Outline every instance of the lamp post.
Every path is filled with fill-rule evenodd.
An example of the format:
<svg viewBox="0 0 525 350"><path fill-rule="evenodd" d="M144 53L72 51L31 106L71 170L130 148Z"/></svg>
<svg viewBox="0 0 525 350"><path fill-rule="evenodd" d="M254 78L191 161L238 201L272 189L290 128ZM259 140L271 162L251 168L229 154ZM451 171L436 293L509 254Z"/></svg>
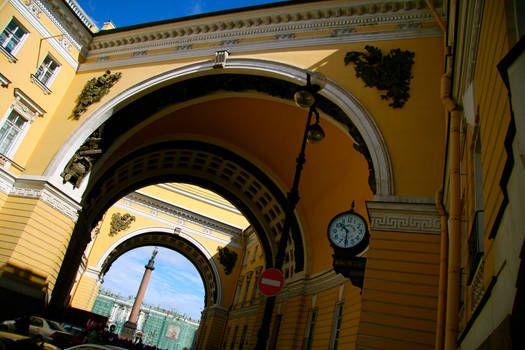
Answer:
<svg viewBox="0 0 525 350"><path fill-rule="evenodd" d="M317 92L321 90L326 84L326 79L322 73L318 72L311 72L307 74L307 83L305 87L294 94L294 99L297 105L302 108L309 108L308 115L302 141L300 151L296 160L296 168L292 186L287 195L285 218L276 256L274 268L281 270L284 261L285 253L290 231L295 208L299 200L299 184L302 170L306 160L305 155L306 143L316 143L320 141L324 138L325 134L319 123L319 114L316 108L317 103L316 98ZM269 329L276 298L275 296L267 297L262 323L257 336L256 350L265 350L267 340L269 337ZM315 121L312 125L312 119L315 114Z"/></svg>

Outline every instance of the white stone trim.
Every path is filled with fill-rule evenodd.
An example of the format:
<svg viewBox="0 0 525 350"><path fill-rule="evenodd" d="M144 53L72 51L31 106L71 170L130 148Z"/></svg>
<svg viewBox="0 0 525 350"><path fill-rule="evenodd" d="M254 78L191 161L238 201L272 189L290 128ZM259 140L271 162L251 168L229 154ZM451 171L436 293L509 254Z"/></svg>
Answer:
<svg viewBox="0 0 525 350"><path fill-rule="evenodd" d="M334 36L327 35L320 38L305 38L285 40L270 40L260 43L256 42L240 43L233 46L222 46L218 44L197 49L188 48L187 50L172 50L160 53L141 55L134 55L130 52L130 56L116 59L110 59L109 56L114 55L120 55L127 52L110 51L107 49L99 56L90 51L90 58L100 58L105 57L104 61L98 61L87 63L82 63L79 67L79 71L99 70L113 67L135 65L160 62L165 61L200 57L215 56L216 52L222 50L227 49L231 56L228 60L232 58L232 55L238 55L246 53L259 51L278 50L306 47L343 44L354 42L365 42L435 37L441 37L442 33L439 28L423 28L421 29L398 29L387 31L349 33L344 35ZM143 45L138 48L129 51L141 50L141 52L160 48L158 47L148 47Z"/></svg>
<svg viewBox="0 0 525 350"><path fill-rule="evenodd" d="M156 185L167 190L181 194L185 196L199 200L199 201L207 203L217 207L238 214L242 214L236 207L223 204L211 199L206 198L202 196L180 189L168 184L160 184Z"/></svg>
<svg viewBox="0 0 525 350"><path fill-rule="evenodd" d="M124 203L116 202L114 206L138 215L139 215L166 225L172 228L172 230L178 230L182 231L183 230L194 235L214 241L220 244L226 245L230 245L240 249L245 248L238 243L241 239L240 236L232 236L231 234L220 232L220 233L231 237L231 240L227 240L214 236L210 234L205 231L200 231L193 228L187 226L181 221L176 219L172 220L165 219L151 213L137 209L131 206ZM158 211L171 216L171 214L159 208ZM144 207L144 204L139 202L129 201L139 205ZM129 200L126 196L124 200ZM199 225L201 223L195 223Z"/></svg>
<svg viewBox="0 0 525 350"><path fill-rule="evenodd" d="M2 74L0 72L0 86L3 87L8 87L8 85L12 82L9 79Z"/></svg>
<svg viewBox="0 0 525 350"><path fill-rule="evenodd" d="M125 198L145 206L151 207L163 212L175 214L184 218L184 214L189 215L194 217L196 222L201 225L207 226L213 230L217 230L226 235L231 236L240 236L245 227L241 227L222 222L204 213L181 206L179 204L175 205L160 197L151 195L139 190L129 195ZM172 186L162 184L157 185L157 186L170 189L178 193L182 193L203 202L217 206L218 202L211 201L197 195L191 194L185 191L180 191ZM239 211L237 214L241 214Z"/></svg>
<svg viewBox="0 0 525 350"><path fill-rule="evenodd" d="M64 39L59 39L59 37L53 37L53 35L26 6L22 0L9 0L10 2L39 33L42 37L46 39L55 50L59 53L74 70L78 70L78 62L64 46L61 42ZM38 0L31 0L36 3L39 7L60 31L66 37L71 41L76 49L80 52L82 48L81 44L71 36L71 34L60 24L52 13L46 9L44 2L47 3L51 2L55 3L54 1Z"/></svg>
<svg viewBox="0 0 525 350"><path fill-rule="evenodd" d="M60 174L76 151L93 131L95 130L132 97L148 89L167 84L171 81L189 79L197 74L201 75L204 73L215 74L214 58L206 61L198 62L174 69L146 79L124 90L101 105L83 121L82 125L74 131L56 154L43 174L52 177L55 182L61 182ZM362 104L348 91L334 81L329 79L325 87L320 94L328 98L341 107L346 114L353 117L352 121L360 132L370 152L375 173L377 189L377 195L392 195L394 191L394 183L391 163L386 144L378 127L370 114ZM306 76L303 68L279 62L266 60L245 58L233 58L229 57L224 71L248 73L271 76L300 84L305 84ZM76 190L80 197L85 187ZM340 127L346 130L346 126L340 125Z"/></svg>
<svg viewBox="0 0 525 350"><path fill-rule="evenodd" d="M0 191L9 196L16 196L28 198L36 198L47 204L68 217L73 221L76 222L78 218L78 210L81 208L79 203L75 201L54 186L47 182L45 178L24 176L17 178L4 169L0 168Z"/></svg>
<svg viewBox="0 0 525 350"><path fill-rule="evenodd" d="M441 234L441 218L431 198L425 199L413 199L400 197L395 201L370 201L366 202L372 230L416 233Z"/></svg>
<svg viewBox="0 0 525 350"><path fill-rule="evenodd" d="M97 281L102 278L101 274L101 270L96 268L97 267L89 266L88 266L85 271L84 273L84 277L90 278Z"/></svg>
<svg viewBox="0 0 525 350"><path fill-rule="evenodd" d="M76 222L78 218L78 211L81 207L79 203L73 200L68 196L42 178L21 176L22 177L17 178L9 194L11 196L16 196L28 198L35 198L49 205L56 210L65 215L74 222Z"/></svg>
<svg viewBox="0 0 525 350"><path fill-rule="evenodd" d="M429 29L434 31L434 35L442 36L439 28L425 28L411 24L426 22L434 22L434 18L430 10L418 0L407 0L400 2L385 1L381 3L377 1L362 1L355 3L339 0L328 3L319 1L306 4L284 4L274 7L265 7L249 11L231 11L226 15L217 16L210 14L188 21L183 18L153 26L145 24L125 31L112 32L94 37L90 47L90 57L104 56L135 51L143 51L183 46L185 48L195 43L201 44L222 43L226 41L241 42L243 38L271 38L265 41L278 41L274 38L294 39L297 33L316 33L332 31L329 35L318 36L322 39L337 37L338 35L351 33L359 27L394 25L411 29L410 37L417 37ZM366 41L404 39L403 33L393 33L397 30L390 30L389 39L373 38ZM278 40L292 42L296 40ZM309 36L315 38L318 34Z"/></svg>

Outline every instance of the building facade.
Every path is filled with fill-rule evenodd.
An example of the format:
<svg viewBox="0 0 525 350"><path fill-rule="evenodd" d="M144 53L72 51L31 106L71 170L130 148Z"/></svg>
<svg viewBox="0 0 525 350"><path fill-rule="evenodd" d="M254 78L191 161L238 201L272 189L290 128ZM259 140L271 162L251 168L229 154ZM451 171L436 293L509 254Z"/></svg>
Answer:
<svg viewBox="0 0 525 350"><path fill-rule="evenodd" d="M143 344L170 350L181 350L185 348L191 349L199 325L197 321L189 318L174 311L166 310L161 308L143 304L141 308L137 325L137 334L140 334ZM101 289L98 294L93 305L92 312L108 317L108 326L112 325L116 325L115 333L120 334L125 322L128 320L133 304L133 298L126 299L120 296Z"/></svg>
<svg viewBox="0 0 525 350"><path fill-rule="evenodd" d="M162 245L181 252L198 268L206 289L205 305L194 346L199 349L275 348L280 349L482 349L523 347L523 288L524 202L523 111L522 98L524 10L521 1L345 0L283 2L119 28L108 25L99 31L74 0L5 0L0 6L0 243L0 295L30 309L57 313L69 306L91 309L102 277L115 259L128 250L142 245ZM343 224L340 246L331 241L327 227L338 214L350 212L363 218L367 248L357 253L347 242L350 228ZM275 266L283 270L284 288L274 299L259 294L254 285L262 271ZM312 126L324 128L324 141L305 145L305 158L296 157ZM308 110L297 106L293 95L307 89L315 102ZM318 72L326 76L325 84L311 83ZM229 204L211 198L213 193L223 197ZM19 311L8 307L5 318ZM176 186L196 186L189 192ZM208 192L195 197L198 187Z"/></svg>

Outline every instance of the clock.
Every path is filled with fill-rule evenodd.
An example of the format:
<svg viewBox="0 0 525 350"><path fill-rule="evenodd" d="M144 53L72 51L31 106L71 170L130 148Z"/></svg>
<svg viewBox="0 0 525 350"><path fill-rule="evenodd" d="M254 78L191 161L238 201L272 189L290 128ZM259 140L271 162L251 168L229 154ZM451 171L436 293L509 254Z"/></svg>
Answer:
<svg viewBox="0 0 525 350"><path fill-rule="evenodd" d="M348 211L343 212L335 216L329 223L327 232L329 241L334 250L341 250L349 253L352 255L358 254L365 250L368 245L369 237L368 227L364 218L353 210L354 206L352 202L352 208Z"/></svg>
<svg viewBox="0 0 525 350"><path fill-rule="evenodd" d="M350 210L341 213L335 216L329 223L327 232L329 241L334 251L333 258L333 263L334 271L350 279L352 284L362 289L364 280L366 261L365 257L360 256L368 247L370 236L367 224L364 218L354 211L354 202L352 202L352 206Z"/></svg>

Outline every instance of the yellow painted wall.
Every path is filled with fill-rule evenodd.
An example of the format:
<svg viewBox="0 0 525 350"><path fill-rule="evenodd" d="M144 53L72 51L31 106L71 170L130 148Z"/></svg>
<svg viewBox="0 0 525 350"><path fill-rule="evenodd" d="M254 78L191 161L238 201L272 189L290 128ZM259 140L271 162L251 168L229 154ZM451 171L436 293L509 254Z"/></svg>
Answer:
<svg viewBox="0 0 525 350"><path fill-rule="evenodd" d="M408 346L412 349L432 349L434 345L437 310L437 300L439 273L439 266L440 236L432 234L408 233L380 231L372 231L367 259L362 306L357 344L357 349L365 349L369 347L391 349L404 349Z"/></svg>
<svg viewBox="0 0 525 350"><path fill-rule="evenodd" d="M3 228L0 250L2 254L1 262L9 262L47 277L49 292L52 290L62 262L62 258L69 243L69 238L73 229L74 223L68 218L46 204L34 199L16 197L12 196L7 199L0 214L0 224Z"/></svg>
<svg viewBox="0 0 525 350"><path fill-rule="evenodd" d="M4 55L0 55L0 72L12 82L6 89L2 89L2 103L0 107L0 117L3 117L9 104L14 100L13 89L19 88L42 108L46 111L42 118L38 118L31 124L25 137L32 141L22 143L13 160L24 167L28 167L28 161L35 149L36 144L43 140L41 146L46 147L47 143L45 137L48 128L58 106L62 104L64 96L76 74L75 69L49 44L48 40L42 40L40 33L9 3L0 10L0 25L2 29L7 25L13 16L28 30L29 34L15 56L17 59L16 63L10 63ZM35 72L49 52L61 65L60 71L50 87L52 94L45 94L39 86L31 82L30 75ZM41 14L41 21L50 31L54 35L60 34L45 15ZM71 47L71 52L75 57L75 49ZM48 162L50 158L42 160Z"/></svg>

